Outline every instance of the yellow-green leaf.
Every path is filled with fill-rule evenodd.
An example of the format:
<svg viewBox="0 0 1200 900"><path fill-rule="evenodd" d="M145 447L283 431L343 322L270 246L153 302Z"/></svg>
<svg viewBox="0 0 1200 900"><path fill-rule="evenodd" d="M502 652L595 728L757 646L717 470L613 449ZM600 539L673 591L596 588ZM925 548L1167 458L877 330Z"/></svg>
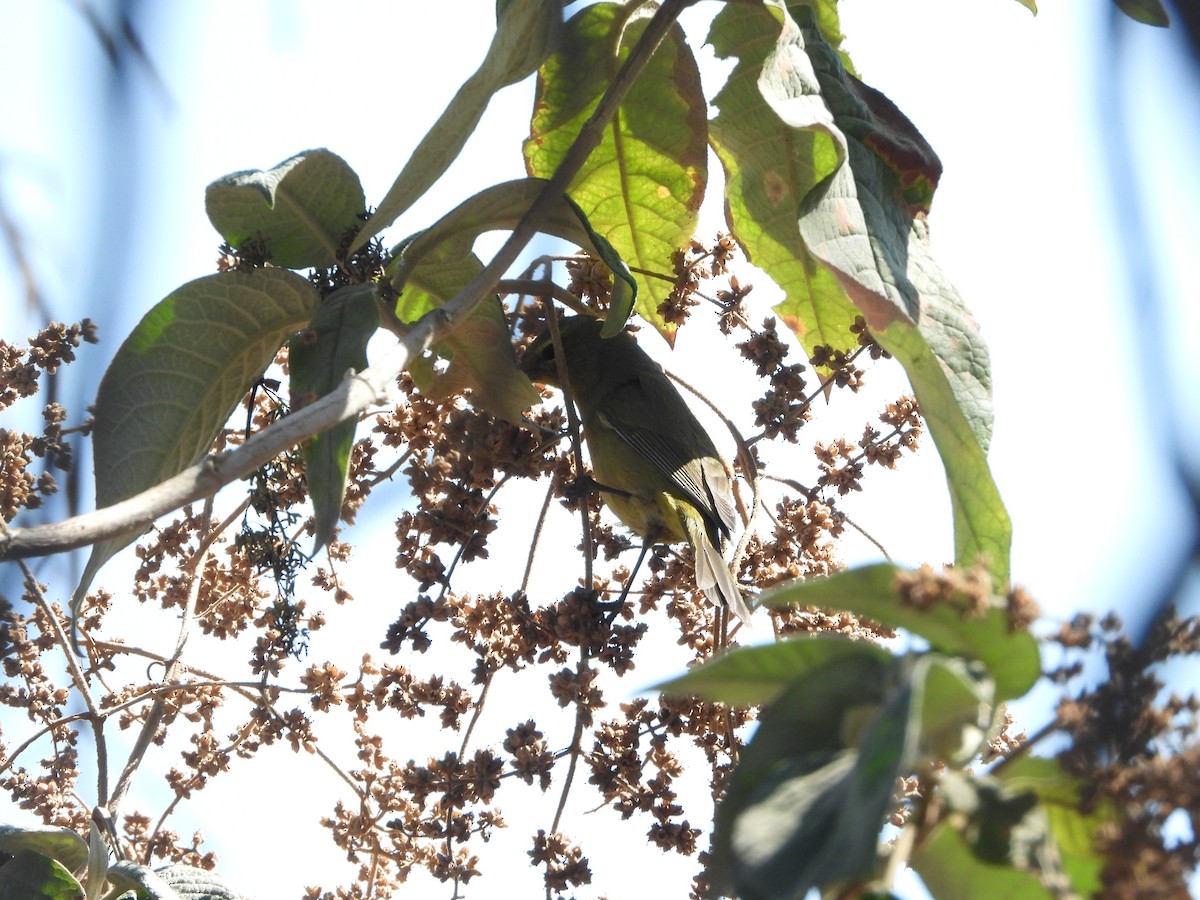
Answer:
<svg viewBox="0 0 1200 900"><path fill-rule="evenodd" d="M640 273L638 268L673 278L672 253L692 239L707 180L706 109L699 72L682 30L676 27L670 31L610 121L603 138L569 187L569 193L593 226L633 268L638 287L637 312L666 335L673 333L657 309L671 292L671 282ZM584 8L568 22L561 47L540 69L530 138L525 143L526 164L531 175L551 177L644 28L647 20L635 16L636 7L612 3L598 3Z"/></svg>

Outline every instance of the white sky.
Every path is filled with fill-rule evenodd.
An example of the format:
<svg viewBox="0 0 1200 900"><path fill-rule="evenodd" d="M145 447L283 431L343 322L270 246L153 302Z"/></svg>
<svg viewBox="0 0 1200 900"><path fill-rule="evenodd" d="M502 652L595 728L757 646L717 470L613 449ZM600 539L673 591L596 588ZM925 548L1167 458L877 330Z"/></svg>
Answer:
<svg viewBox="0 0 1200 900"><path fill-rule="evenodd" d="M996 420L991 466L1015 524L1013 571L1054 617L1128 604L1180 546L1179 505L1156 466L1145 391L1161 396L1172 365L1183 385L1195 383L1195 285L1200 281L1191 212L1200 204L1200 176L1175 147L1195 147L1196 96L1181 109L1178 57L1168 34L1143 28L1132 35L1127 93L1141 181L1155 203L1148 219L1166 294L1182 317L1169 334L1168 363L1137 359L1127 288L1102 157L1096 82L1104 13L1088 0L1049 1L1036 19L1013 0L843 0L842 16L848 49L864 79L894 99L938 150L946 169L931 219L935 253L979 319L993 356ZM84 365L108 357L140 316L179 283L212 271L217 239L202 210L204 185L235 169L266 168L308 147L329 146L360 173L369 203L378 202L407 155L482 55L494 21L488 1L376 2L319 3L178 3L153 5L143 39L164 78L169 102L132 73L137 112L108 146L99 137L99 123L111 112L95 43L71 4L0 2L0 63L6 70L8 127L0 133L0 189L25 238L55 316L69 321L87 314L101 323L104 344L84 350ZM280 774L219 779L175 825L185 834L202 822L231 885L260 897L293 896L339 860L317 826L303 832L304 862L279 873L245 851L266 834L281 849L289 839L273 822L313 822L342 792L323 775L288 766L290 752L271 756ZM851 510L903 563L942 562L951 555L948 505L936 457L929 451L890 477L871 479L866 502ZM524 174L520 154L532 91L528 83L503 91L486 114L480 133L432 194L409 211L390 237L403 237L486 185ZM393 584L392 507L382 492L349 538L359 543L358 561L378 559L381 571L358 571L361 616L386 622L407 596L378 597L381 584ZM0 336L21 339L33 322L19 306L19 286L6 258L0 268ZM577 895L645 896L644 876L609 865L596 853L597 882ZM684 897L694 861L652 856L662 898ZM493 896L495 866L485 856L485 879L465 895ZM531 827L505 803L520 854ZM447 898L450 891L425 879L405 896ZM92 399L95 378L75 383L74 413ZM99 580L115 588L128 570L117 562ZM639 670L629 690L671 673ZM59 570L51 590L65 597L73 584ZM1182 390L1174 408L1182 421L1192 399ZM574 793L584 808L595 798L582 782ZM522 856L513 867L514 878L533 877ZM273 789L269 803L250 793L264 783ZM602 835L608 816L586 819ZM374 631L367 649L380 658Z"/></svg>

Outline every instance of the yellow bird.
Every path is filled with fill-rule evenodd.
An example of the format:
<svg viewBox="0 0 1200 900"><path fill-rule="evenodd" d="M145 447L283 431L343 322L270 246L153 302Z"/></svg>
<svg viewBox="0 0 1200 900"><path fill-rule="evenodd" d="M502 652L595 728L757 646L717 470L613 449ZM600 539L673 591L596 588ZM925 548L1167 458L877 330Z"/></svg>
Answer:
<svg viewBox="0 0 1200 900"><path fill-rule="evenodd" d="M751 614L720 551L736 525L730 479L711 439L663 370L625 332L610 338L601 338L602 321L588 316L565 318L559 325L570 394L580 414L594 474L607 504L623 523L650 543L687 541L693 549L697 587L718 598L744 622ZM522 368L533 380L561 387L554 346L548 332L536 338L523 357Z"/></svg>

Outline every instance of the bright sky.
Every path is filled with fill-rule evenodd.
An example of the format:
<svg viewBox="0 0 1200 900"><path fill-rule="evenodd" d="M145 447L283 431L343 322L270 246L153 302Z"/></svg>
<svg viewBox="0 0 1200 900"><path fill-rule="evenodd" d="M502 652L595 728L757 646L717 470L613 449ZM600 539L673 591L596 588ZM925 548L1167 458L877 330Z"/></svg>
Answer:
<svg viewBox="0 0 1200 900"><path fill-rule="evenodd" d="M1123 119L1134 135L1136 190L1152 199L1144 220L1165 299L1179 318L1167 331L1165 361L1138 359L1126 270L1106 172L1097 79L1109 62L1100 46L1106 13L1090 0L1049 1L1036 19L1013 0L843 0L842 18L849 51L864 79L893 98L938 150L946 169L931 219L935 253L979 319L993 357L996 422L991 464L1015 525L1013 571L1053 616L1128 606L1185 542L1180 508L1154 453L1156 402L1194 430L1194 399L1166 387L1196 382L1196 310L1183 307L1200 282L1192 210L1200 207L1200 174L1175 147L1196 147L1197 95L1184 96L1181 57L1171 34L1141 28L1128 35ZM21 232L55 318L70 321L86 315L100 322L104 343L81 354L84 365L101 366L144 311L173 288L213 269L217 239L202 210L205 184L233 170L268 167L304 149L326 145L360 173L369 202L378 202L408 154L480 58L492 33L492 4L478 0L434 3L346 2L337 9L320 2L225 2L150 4L141 36L166 85L160 92L136 69L127 73L133 113L115 103L96 42L71 3L0 3L0 66L4 66L8 127L0 136L0 196ZM231 885L260 897L292 896L338 862L316 827L304 837L306 872L265 870L244 849L270 832L282 807L289 823L323 815L340 791L305 771L270 781L285 797L255 802L253 779L215 784L175 827L186 833L209 817L223 825L205 829ZM852 510L901 562L942 562L951 555L948 503L935 455L927 453L871 486L868 505ZM486 185L524 174L519 153L533 93L529 82L502 92L488 111L479 133L434 192L411 210L390 236L403 237ZM393 508L378 497L350 539L359 542L358 559L379 559L382 572L357 575L364 599L391 578ZM0 336L21 340L36 323L21 307L19 283L7 257L0 264ZM666 858L654 864L664 898L684 897L694 862ZM645 884L597 863L597 871L612 878L578 895L645 896ZM66 402L77 415L93 396L95 380L79 365ZM51 592L68 595L72 576L57 570ZM117 587L125 569L115 562L99 581ZM449 896L424 881L405 896ZM12 572L0 573L0 589L12 591ZM487 879L466 896L490 896ZM647 672L638 685L669 674ZM515 878L531 874L521 858Z"/></svg>

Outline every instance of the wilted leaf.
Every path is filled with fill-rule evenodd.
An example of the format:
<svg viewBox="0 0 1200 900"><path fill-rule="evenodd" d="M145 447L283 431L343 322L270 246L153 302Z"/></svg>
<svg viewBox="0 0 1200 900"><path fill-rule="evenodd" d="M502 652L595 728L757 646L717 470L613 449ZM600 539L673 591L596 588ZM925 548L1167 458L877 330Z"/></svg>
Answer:
<svg viewBox="0 0 1200 900"><path fill-rule="evenodd" d="M736 60L727 83L713 100L720 113L710 124L710 139L724 169L727 225L750 261L765 271L786 295L774 309L799 337L809 358L818 344L844 349L855 347L858 338L849 330L858 314L836 277L810 254L801 237L799 225L802 200L834 164L834 148L828 136L812 131L799 131L784 123L766 103L758 85L759 76L780 30L779 20L764 7L748 4L726 4L714 18L708 38L718 58Z"/></svg>
<svg viewBox="0 0 1200 900"><path fill-rule="evenodd" d="M513 229L537 198L546 182L540 179L523 179L491 187L468 199L429 228L400 245L388 273L400 295L395 312L403 322L412 322L449 300L473 279L483 267L471 251L476 238L485 231ZM498 301L481 303L467 320L434 350L451 361L449 370L437 376L430 367L414 367L413 372L423 390L431 390L435 396L470 388L477 404L510 421L519 421L522 411L539 402L537 392L517 368L507 328ZM541 230L590 250L607 264L615 275L610 320L633 307L634 280L606 240L589 229L586 218L567 197L549 206L540 222Z"/></svg>
<svg viewBox="0 0 1200 900"><path fill-rule="evenodd" d="M483 190L462 203L431 226L402 244L389 270L394 287L399 291L411 280L420 266L459 262L469 258L476 238L488 230L513 230L533 204L546 184L544 179L531 178L506 182ZM580 209L566 196L547 206L539 222L540 230L589 250L609 267L614 277L611 307L618 316L623 309L626 319L633 304L637 284L621 258L604 238L593 230ZM402 295L400 304L407 312L402 318L409 321L429 310L414 307Z"/></svg>
<svg viewBox="0 0 1200 900"><path fill-rule="evenodd" d="M940 163L918 131L886 97L860 82L844 68L836 51L823 39L810 7L794 6L795 21L778 2L743 11L737 47L748 57L755 44L744 34L753 26L756 35L775 33L774 44L763 63L758 86L767 105L792 133L794 152L780 157L775 180L755 174L760 182L776 184L776 206L800 210L798 228L806 250L835 277L878 341L904 364L946 469L955 515L956 563L969 566L983 557L1001 583L1008 583L1011 526L985 461L992 420L988 355L972 317L929 253L923 217L940 174ZM740 109L738 122L767 121L749 98L742 71L742 97L752 110ZM743 135L741 144L727 144L735 174L748 145ZM772 224L781 235L783 226L754 218L768 213L747 203L752 229ZM749 155L748 172L769 172L770 159ZM848 313L841 307L842 319L831 319L830 332L844 328ZM795 283L801 276L794 263L782 271Z"/></svg>
<svg viewBox="0 0 1200 900"><path fill-rule="evenodd" d="M433 352L449 362L442 371L428 358L416 361L410 369L414 381L424 394L434 399L442 399L469 389L473 405L511 422L519 422L525 410L539 402L540 396L517 366L507 322L498 298L493 296L484 299L459 326L433 348ZM410 322L454 296L484 267L472 254L455 262L426 264L417 268L407 283L397 307L397 315L403 321Z"/></svg>

